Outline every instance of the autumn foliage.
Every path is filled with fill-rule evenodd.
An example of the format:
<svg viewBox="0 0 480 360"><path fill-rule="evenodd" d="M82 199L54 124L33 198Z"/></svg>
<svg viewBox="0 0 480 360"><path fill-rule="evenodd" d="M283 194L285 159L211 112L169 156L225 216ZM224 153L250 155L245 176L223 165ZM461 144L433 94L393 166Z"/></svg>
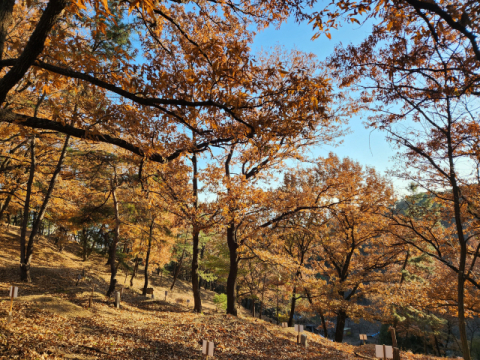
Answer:
<svg viewBox="0 0 480 360"><path fill-rule="evenodd" d="M3 0L0 7L0 219L5 227L19 227L19 280L36 283L35 264L39 236L46 235L59 252L75 242L85 263L93 256L103 256L109 272L108 288L101 290L109 297L143 273L142 295L151 294L152 274L172 276L171 290L179 277L191 283L194 313L203 313L202 287L226 294L226 314L237 316L239 304L293 326L299 312L318 322L325 336L343 342L347 319L391 324L401 337L418 336L439 356L457 352L470 360L474 337L469 342L468 327L478 313L480 239L479 151L479 5L477 1L418 0L302 1L171 1L66 0L28 1ZM360 44L340 45L323 63L312 54L277 47L253 53L256 33L269 26L279 26L289 19L309 22L316 31L315 39L324 35L331 39L334 29L349 23L372 23L372 30ZM313 157L310 150L340 143L350 117L363 113L368 129L382 132L398 153L394 169L386 176L351 159L335 156ZM393 176L410 182L408 193L393 186ZM456 347L449 347L450 336L456 338ZM125 273L123 286L118 276Z"/></svg>

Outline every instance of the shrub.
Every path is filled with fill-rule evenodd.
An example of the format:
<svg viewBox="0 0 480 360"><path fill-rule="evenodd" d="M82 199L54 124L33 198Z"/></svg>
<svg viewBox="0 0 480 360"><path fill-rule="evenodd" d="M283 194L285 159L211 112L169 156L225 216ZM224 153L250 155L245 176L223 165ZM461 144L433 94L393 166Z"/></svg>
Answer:
<svg viewBox="0 0 480 360"><path fill-rule="evenodd" d="M214 297L213 301L218 309L226 310L227 306L227 298L226 294L216 294Z"/></svg>

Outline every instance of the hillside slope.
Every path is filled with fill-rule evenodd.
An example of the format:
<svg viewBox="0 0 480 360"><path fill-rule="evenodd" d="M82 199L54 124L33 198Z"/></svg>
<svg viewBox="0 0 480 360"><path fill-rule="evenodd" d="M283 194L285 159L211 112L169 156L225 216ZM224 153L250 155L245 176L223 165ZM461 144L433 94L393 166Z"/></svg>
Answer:
<svg viewBox="0 0 480 360"><path fill-rule="evenodd" d="M47 238L40 237L36 247L32 270L32 284L18 283L18 228L2 228L0 240L0 359L201 359L201 343L203 339L215 342L215 358L222 359L339 359L354 358L356 352L368 357L373 356L373 345L355 347L343 344L335 344L317 335L308 333L309 345L306 349L295 344L296 334L292 328L285 329L262 320L253 318L241 311L238 318L214 312L213 292L202 290L204 314L194 314L191 307L177 303L176 299L192 299L189 284L179 281L172 293L169 288L172 279L153 276L152 285L155 290L155 299L147 299L139 294L144 280L140 274L134 281L134 286L123 293L121 309L113 307L113 300L105 297L109 276L105 258L95 255L84 263L78 255L79 249L76 244L70 244L60 253ZM14 301L13 321L7 324L7 316L9 308L8 289L12 284L19 286L19 297ZM94 306L88 309L88 299L94 287ZM76 286L77 277L85 269L88 275ZM422 357L407 353L402 355L402 359L420 359ZM119 283L124 284L125 274L118 275ZM165 302L164 291L168 288L169 293Z"/></svg>

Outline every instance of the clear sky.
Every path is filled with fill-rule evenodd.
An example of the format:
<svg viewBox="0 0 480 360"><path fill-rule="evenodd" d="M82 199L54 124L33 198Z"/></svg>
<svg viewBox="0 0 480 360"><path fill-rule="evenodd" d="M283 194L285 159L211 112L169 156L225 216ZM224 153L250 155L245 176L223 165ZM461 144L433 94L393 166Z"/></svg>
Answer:
<svg viewBox="0 0 480 360"><path fill-rule="evenodd" d="M360 43L369 33L371 29L371 22L363 25L354 24L345 26L337 30L331 30L332 40L323 35L313 41L311 39L314 34L312 24L304 23L298 24L292 19L277 29L270 27L258 33L255 39L253 48L254 52L263 48L265 50L280 45L287 49L295 49L315 54L321 60L326 59L333 51L335 46L340 43L344 45ZM372 166L381 173L385 173L386 169L394 167L391 159L395 154L394 150L386 140L384 133L377 131L372 132L364 126L360 117L351 117L349 127L352 132L343 138L343 144L335 148L326 146L322 148L316 148L312 150L313 156L325 156L332 151L341 157L348 157L364 165ZM397 191L402 193L407 184L393 178Z"/></svg>

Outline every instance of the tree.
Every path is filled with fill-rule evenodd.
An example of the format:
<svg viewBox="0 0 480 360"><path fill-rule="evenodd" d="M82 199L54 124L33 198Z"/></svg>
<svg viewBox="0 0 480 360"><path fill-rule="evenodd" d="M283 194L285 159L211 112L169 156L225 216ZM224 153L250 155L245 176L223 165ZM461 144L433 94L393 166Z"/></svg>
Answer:
<svg viewBox="0 0 480 360"><path fill-rule="evenodd" d="M472 216L467 211L469 196L472 179L468 174L471 170L462 171L459 162L464 161L472 170L476 168L474 162L478 155L475 144L478 132L475 120L477 110L478 62L476 58L475 41L464 30L470 27L477 32L477 23L463 24L463 31L459 26L477 6L467 1L450 6L439 2L403 1L401 8L393 10L393 2L384 2L383 22L374 28L372 35L359 46L338 50L330 63L336 68L343 87L355 84L362 90L359 103L364 104L374 114L368 118L367 126L385 131L400 151L398 170L395 175L413 182L433 196L439 204L444 221L455 223L446 234L438 226L439 217L435 213L407 225L413 233L398 235L418 247L417 238L427 246L434 246L434 251L428 250L428 254L434 255L457 275L457 307L463 356L466 360L470 359L465 325L464 290L474 266L467 261L470 245L476 250L476 224L468 219ZM440 239L450 238L455 245L447 256ZM454 265L447 259L450 255L456 259ZM397 224L399 228L405 228L405 222L398 220L403 225ZM443 6L449 9L444 14L440 11ZM427 247L419 246L424 252Z"/></svg>
<svg viewBox="0 0 480 360"><path fill-rule="evenodd" d="M268 126L269 119L256 109L260 107L267 107L283 100L281 95L301 90L302 86L291 81L279 82L272 74L286 74L280 63L267 67L254 61L248 48L254 34L249 28L250 24L262 27L285 20L291 12L303 17L301 3L240 2L217 3L208 1L197 3L193 12L188 4L155 4L145 1L134 3L86 1L72 4L62 0L50 0L44 8L44 3L2 3L0 11L0 49L3 75L0 81L0 103L16 104L19 94L11 90L25 85L23 94L29 94L32 88L47 89L52 93L60 89L76 93L78 114L72 123L67 123L66 111L52 103L55 116L36 117L31 110L15 106L3 109L0 118L5 123L21 122L24 127L54 130L79 138L84 138L117 146L148 160L164 163L188 153L205 151L209 145L259 136ZM127 17L134 20L133 26L138 32L139 47L133 48L125 36L131 30L120 22ZM140 66L136 62L134 52L141 49L144 53ZM194 142L182 133L185 128L197 134ZM288 125L292 128L301 128L306 124L302 119ZM19 32L18 44L11 41L8 32ZM92 93L96 99L101 98L101 102L92 101ZM85 90L77 93L78 84ZM11 18L25 20L12 23ZM113 102L112 94L119 98ZM299 74L292 74L292 81Z"/></svg>
<svg viewBox="0 0 480 360"><path fill-rule="evenodd" d="M390 183L379 175L371 168L364 169L358 164L347 158L342 160L330 153L329 158L323 159L307 175L300 172L289 174L286 182L288 186L302 189L328 187L330 191L323 195L328 204L329 200L333 205L318 209L313 208L288 219L280 229L284 232L285 240L284 245L286 253L295 260L298 266L293 278L307 290L306 295L315 308L327 308L337 314L335 341L342 342L346 317L357 317L368 318L367 308L361 305L360 300L378 292L378 287L387 282L401 250L393 246L392 239L386 231L387 221L383 215L394 203L393 189ZM294 310L297 284L293 285L292 303L292 313Z"/></svg>
<svg viewBox="0 0 480 360"><path fill-rule="evenodd" d="M296 305L297 300L305 296L304 291L300 291L300 295L297 294L298 290L298 285L302 280L302 270L308 263L315 247L319 245L313 229L323 226L320 224L325 222L319 214L311 213L299 213L278 224L276 229L280 234L283 244L283 250L288 257L295 261L297 268L293 275L290 314L288 321L288 326L292 328L293 324ZM285 181L295 181L295 174L288 174Z"/></svg>
<svg viewBox="0 0 480 360"><path fill-rule="evenodd" d="M154 194L164 201L164 210L173 214L191 229L192 235L192 262L191 266L192 286L192 290L194 297L194 311L201 313L202 307L200 294L199 259L199 250L201 231L207 231L214 225L216 220L214 215L215 211L212 204L199 202L199 194L202 190L199 185L198 155L194 152L190 158L191 164L190 168L185 164L179 160L167 165L160 169L154 166L154 169L147 170L143 168L143 176L142 185L147 192Z"/></svg>
<svg viewBox="0 0 480 360"><path fill-rule="evenodd" d="M32 135L30 143L30 167L28 180L26 186L23 213L23 221L21 226L20 243L20 276L22 281L31 282L30 268L34 247L34 241L46 211L56 183L57 178L61 170L70 136L66 137L56 165L52 174L47 188L39 209L34 218L27 243L27 230L31 209L30 204L36 169L37 165L35 135Z"/></svg>

